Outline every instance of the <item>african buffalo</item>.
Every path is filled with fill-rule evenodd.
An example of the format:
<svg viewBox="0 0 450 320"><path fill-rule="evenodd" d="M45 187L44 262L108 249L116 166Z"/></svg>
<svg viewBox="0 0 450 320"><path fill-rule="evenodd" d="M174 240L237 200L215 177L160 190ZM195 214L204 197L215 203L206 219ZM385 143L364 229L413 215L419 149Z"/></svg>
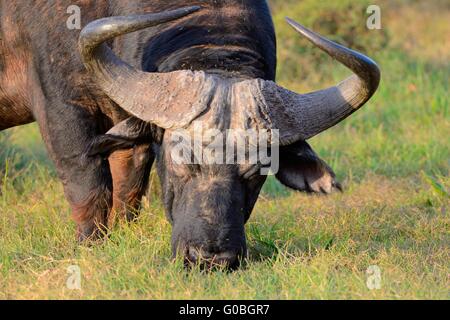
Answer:
<svg viewBox="0 0 450 320"><path fill-rule="evenodd" d="M286 186L303 192L328 193L339 187L332 169L319 158L305 141L336 124L361 107L376 91L381 76L375 62L363 55L332 42L288 19L288 23L299 33L318 47L353 71L354 75L335 86L307 94L297 94L275 84L276 58L276 41L272 19L267 2L263 0L90 0L14 1L0 0L0 130L37 121L49 153L55 164L78 227L79 241L98 238L120 217L132 219L147 188L150 170L155 159L161 183L166 214L173 227L172 246L174 255L181 253L187 262L203 261L205 265L218 264L236 267L246 252L244 225L250 215L266 177L260 171L262 164L174 163L171 154L176 146L171 138L180 129L194 132L194 122L200 121L204 126L223 132L230 129L279 130L278 140L270 142L279 146L279 169L275 176ZM67 28L67 7L77 5L81 8L82 31Z"/></svg>

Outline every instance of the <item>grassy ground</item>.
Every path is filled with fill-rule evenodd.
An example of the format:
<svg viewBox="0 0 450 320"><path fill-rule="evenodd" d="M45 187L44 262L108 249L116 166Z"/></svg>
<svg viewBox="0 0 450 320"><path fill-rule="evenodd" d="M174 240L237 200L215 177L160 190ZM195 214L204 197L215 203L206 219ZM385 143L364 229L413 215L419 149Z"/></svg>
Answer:
<svg viewBox="0 0 450 320"><path fill-rule="evenodd" d="M450 243L449 194L450 126L448 84L450 73L450 40L443 37L449 34L450 9L443 2L433 7L417 1L382 2L383 26L392 39L386 49L370 53L380 64L383 71L383 82L375 98L361 111L340 125L312 140L312 145L335 169L345 186L345 193L326 197L308 196L288 191L272 179L267 184L247 228L250 257L246 267L234 273L217 272L185 271L180 263L170 261L170 227L163 214L161 203L152 194L145 199L145 207L137 223L119 226L103 244L90 248L78 246L74 239L74 226L59 183L34 125L0 133L0 299L35 298L137 298L142 299L183 298L340 299L450 298ZM308 46L306 41L279 43L280 64L279 81L289 88L303 91L332 83L348 73L331 61L321 64L319 75L309 74L310 81L295 81L301 76L287 54L295 52L295 45ZM282 24L282 17L288 14L302 22L302 6L292 1L274 7L280 38L285 39L295 35ZM71 265L78 265L82 273L82 291L73 291L66 288L67 268ZM381 289L368 290L366 269L373 264L381 269ZM367 31L366 37L376 37L376 31Z"/></svg>

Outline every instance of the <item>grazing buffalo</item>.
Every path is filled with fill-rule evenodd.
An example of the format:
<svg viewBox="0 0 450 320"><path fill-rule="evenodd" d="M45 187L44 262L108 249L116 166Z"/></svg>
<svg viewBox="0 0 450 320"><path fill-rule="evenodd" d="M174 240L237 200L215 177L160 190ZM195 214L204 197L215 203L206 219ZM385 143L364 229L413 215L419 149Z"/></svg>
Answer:
<svg viewBox="0 0 450 320"><path fill-rule="evenodd" d="M236 267L246 252L244 225L250 215L266 177L261 170L265 164L258 162L215 163L173 161L173 150L179 147L173 138L179 130L195 134L195 123L220 133L232 130L252 130L258 132L278 132L277 139L271 136L269 144L258 149L279 147L279 166L276 176L286 186L303 192L328 193L339 187L332 169L319 158L305 141L336 124L361 107L376 91L381 76L377 65L365 56L328 40L291 20L287 21L298 33L353 71L354 75L333 87L305 94L297 94L276 84L276 41L272 19L267 2L263 0L88 0L14 1L0 0L0 130L36 121L64 188L66 197L71 206L80 241L98 238L120 217L132 219L146 190L152 165L155 160L162 187L166 214L173 227L172 242L173 254L182 254L187 262L201 261L205 265L217 264ZM82 30L67 28L67 7L77 5L80 9Z"/></svg>

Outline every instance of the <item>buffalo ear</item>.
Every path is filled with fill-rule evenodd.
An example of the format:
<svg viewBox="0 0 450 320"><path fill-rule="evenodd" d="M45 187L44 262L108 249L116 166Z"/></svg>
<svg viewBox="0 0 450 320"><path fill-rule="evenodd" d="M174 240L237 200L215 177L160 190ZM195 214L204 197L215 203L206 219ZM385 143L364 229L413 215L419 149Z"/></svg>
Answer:
<svg viewBox="0 0 450 320"><path fill-rule="evenodd" d="M336 180L335 172L323 161L317 155L305 141L299 141L291 145L280 148L280 167L276 176L279 181L286 186L295 190L311 193L315 193L328 194L332 192L336 189L342 191L341 185Z"/></svg>
<svg viewBox="0 0 450 320"><path fill-rule="evenodd" d="M89 144L84 153L84 157L90 157L101 156L106 158L115 151L120 150L133 148L136 145L135 140L125 137L117 136L106 134L100 135L95 137Z"/></svg>
<svg viewBox="0 0 450 320"><path fill-rule="evenodd" d="M133 117L131 117L119 123L108 131L106 134L96 136L88 145L84 152L84 157L93 157L98 156L107 157L115 151L120 150L133 148L134 146L145 143L150 143L152 140L151 126L147 123Z"/></svg>

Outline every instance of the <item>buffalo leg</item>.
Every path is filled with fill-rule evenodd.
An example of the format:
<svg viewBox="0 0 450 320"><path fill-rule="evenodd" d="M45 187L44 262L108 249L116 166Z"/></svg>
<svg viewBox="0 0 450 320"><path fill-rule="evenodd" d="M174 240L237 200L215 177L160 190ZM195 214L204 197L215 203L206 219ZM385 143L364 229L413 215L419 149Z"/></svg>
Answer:
<svg viewBox="0 0 450 320"><path fill-rule="evenodd" d="M142 144L130 149L122 150L118 150L112 153L109 158L110 167L113 181L113 209L109 218L108 226L112 226L118 218L125 218L129 221L134 219L139 209L142 197L146 191L148 184L149 176L154 157L149 144Z"/></svg>
<svg viewBox="0 0 450 320"><path fill-rule="evenodd" d="M36 117L43 137L50 155L54 162L59 176L63 184L66 197L71 206L74 220L77 224L79 241L99 239L106 232L107 218L112 205L112 182L108 160L102 156L84 157L84 152L87 146L100 131L99 125L102 121L79 106L50 103L51 107L36 109Z"/></svg>

